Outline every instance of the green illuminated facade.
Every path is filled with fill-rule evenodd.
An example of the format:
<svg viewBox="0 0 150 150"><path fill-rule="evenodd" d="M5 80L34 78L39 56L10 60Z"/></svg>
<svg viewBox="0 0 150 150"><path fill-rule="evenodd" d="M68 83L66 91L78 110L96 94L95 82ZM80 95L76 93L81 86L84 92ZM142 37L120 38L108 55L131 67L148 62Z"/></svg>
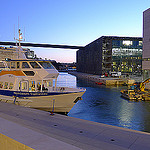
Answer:
<svg viewBox="0 0 150 150"><path fill-rule="evenodd" d="M142 72L142 40L134 40L131 39L127 40L112 40L112 66L111 70L113 71L125 73L141 74Z"/></svg>

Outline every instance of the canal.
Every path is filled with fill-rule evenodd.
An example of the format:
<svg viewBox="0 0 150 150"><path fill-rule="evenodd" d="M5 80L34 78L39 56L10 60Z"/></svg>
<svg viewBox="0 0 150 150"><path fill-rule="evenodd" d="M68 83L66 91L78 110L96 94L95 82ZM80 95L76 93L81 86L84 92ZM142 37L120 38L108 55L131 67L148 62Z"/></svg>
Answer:
<svg viewBox="0 0 150 150"><path fill-rule="evenodd" d="M69 116L73 117L87 120L116 126L121 127L127 128L135 130L142 131L150 132L150 102L146 102L142 101L137 102L126 100L121 97L120 96L120 90L128 87L123 86L115 87L107 87L103 85L96 85L95 83L84 80L78 79L74 76L67 73L60 73L57 85L60 86L79 87L86 88L86 93L82 96L83 100L77 102L73 108L71 110L68 115Z"/></svg>

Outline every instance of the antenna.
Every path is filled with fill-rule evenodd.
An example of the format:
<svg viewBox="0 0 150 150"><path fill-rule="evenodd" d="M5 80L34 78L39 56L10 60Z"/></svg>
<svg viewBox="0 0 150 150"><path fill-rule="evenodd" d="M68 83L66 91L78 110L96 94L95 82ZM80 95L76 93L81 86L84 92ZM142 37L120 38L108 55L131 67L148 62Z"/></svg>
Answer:
<svg viewBox="0 0 150 150"><path fill-rule="evenodd" d="M25 26L24 28L24 42L25 40Z"/></svg>
<svg viewBox="0 0 150 150"><path fill-rule="evenodd" d="M26 58L23 50L21 46L21 42L23 39L21 31L19 27L19 15L18 18L18 30L19 37L17 36L16 38L15 35L15 24L14 27L14 40L16 40L16 47L17 59L22 58ZM25 33L25 29L24 27L24 31ZM24 39L25 41L25 37L24 35Z"/></svg>
<svg viewBox="0 0 150 150"><path fill-rule="evenodd" d="M14 41L15 39L15 23L14 25Z"/></svg>
<svg viewBox="0 0 150 150"><path fill-rule="evenodd" d="M18 17L18 33L19 31L19 15Z"/></svg>

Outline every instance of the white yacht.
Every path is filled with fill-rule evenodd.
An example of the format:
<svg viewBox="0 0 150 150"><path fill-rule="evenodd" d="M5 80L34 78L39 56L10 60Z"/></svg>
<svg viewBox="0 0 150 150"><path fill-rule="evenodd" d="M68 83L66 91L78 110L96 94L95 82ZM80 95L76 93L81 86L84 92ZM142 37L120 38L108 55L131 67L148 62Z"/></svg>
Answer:
<svg viewBox="0 0 150 150"><path fill-rule="evenodd" d="M21 34L19 29L19 45L16 52L16 59L9 59L1 60L0 63L0 100L5 102L12 103L23 106L55 112L65 113L69 112L76 102L81 99L81 96L85 93L85 89L78 88L60 87L56 87L57 82L57 78L59 74L59 73L51 63L51 62L47 60L35 59L27 59L25 56L24 52L21 47L20 43L21 39L20 36Z"/></svg>

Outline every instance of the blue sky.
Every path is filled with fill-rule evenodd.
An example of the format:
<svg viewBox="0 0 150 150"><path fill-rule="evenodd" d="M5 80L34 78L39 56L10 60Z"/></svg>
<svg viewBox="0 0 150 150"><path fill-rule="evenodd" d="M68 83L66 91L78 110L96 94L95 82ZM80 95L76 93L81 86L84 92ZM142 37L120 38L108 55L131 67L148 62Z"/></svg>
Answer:
<svg viewBox="0 0 150 150"><path fill-rule="evenodd" d="M18 21L18 15L19 17L19 25L23 33L25 27L25 34L26 42L41 43L57 44L74 45L79 45L84 46L98 38L104 35L115 36L125 36L142 37L143 19L143 11L149 8L150 0L127 0L123 1L119 0L6 0L1 1L0 18L0 41L13 41L14 35L14 24L17 35ZM76 62L76 50L55 49L41 48L31 48L39 57L51 59L61 62Z"/></svg>

